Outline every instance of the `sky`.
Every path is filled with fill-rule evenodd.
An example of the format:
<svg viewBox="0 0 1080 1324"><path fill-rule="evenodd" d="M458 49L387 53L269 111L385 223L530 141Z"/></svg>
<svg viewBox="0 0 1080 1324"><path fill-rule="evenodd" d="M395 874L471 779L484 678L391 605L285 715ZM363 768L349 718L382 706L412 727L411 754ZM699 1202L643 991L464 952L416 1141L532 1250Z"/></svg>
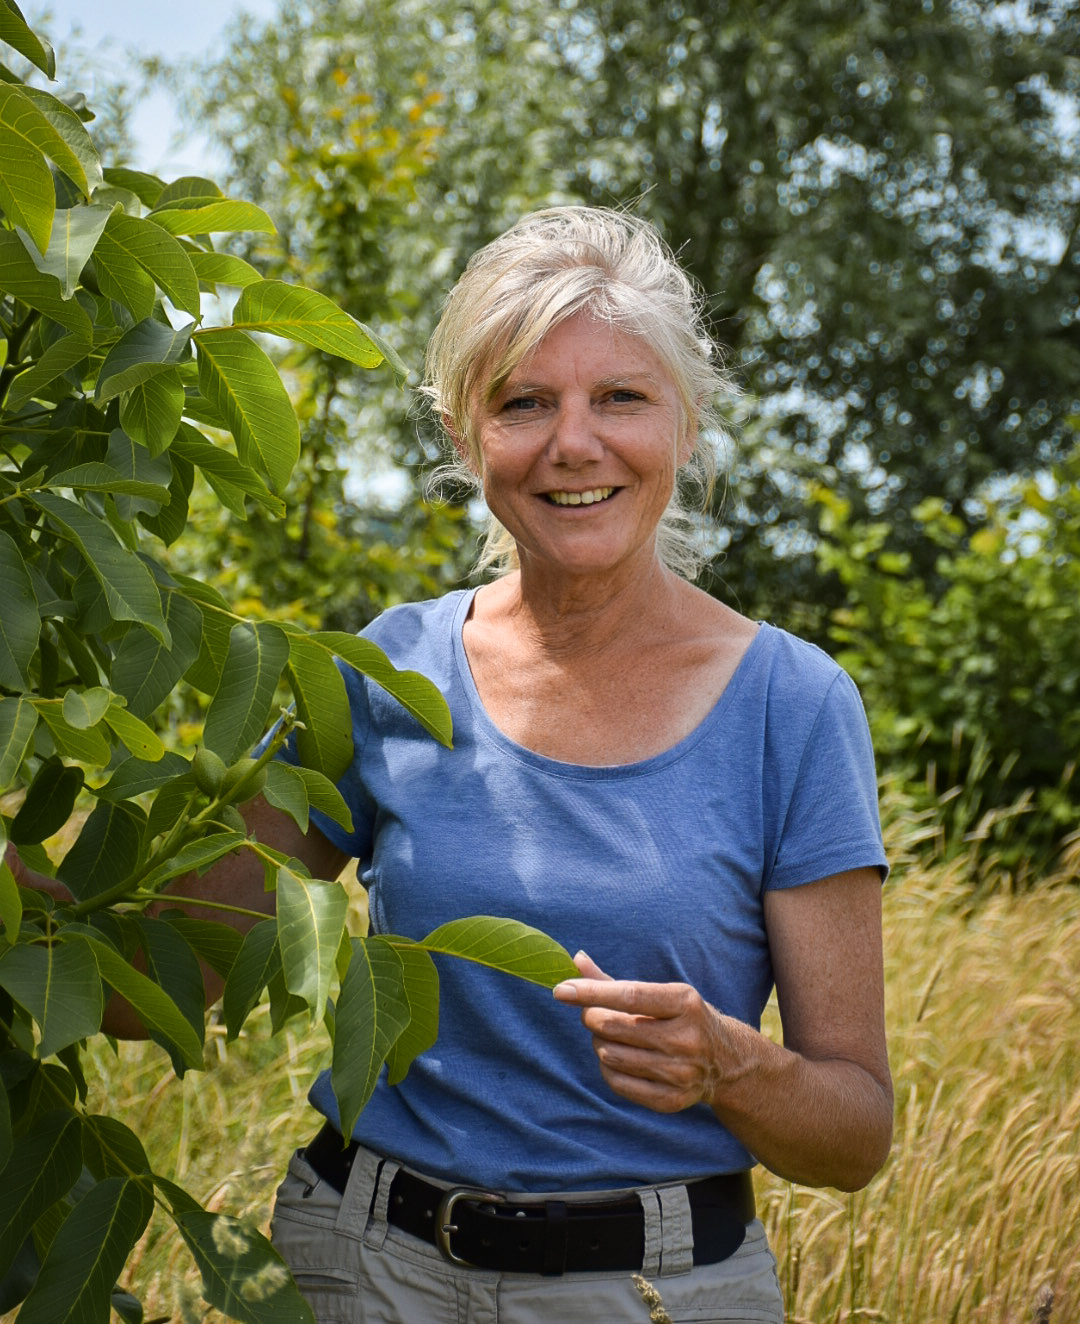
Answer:
<svg viewBox="0 0 1080 1324"><path fill-rule="evenodd" d="M199 56L210 53L230 20L244 13L263 21L278 9L278 0L89 0L21 0L20 7L32 28L46 15L46 27L59 50L61 73L63 44L78 29L78 43L106 65L116 78L123 78L133 63L130 55ZM170 177L197 172L214 176L215 161L208 159L208 146L196 133L186 132L180 146L173 141L182 127L170 95L160 90L138 103L132 123L138 147L137 167Z"/></svg>

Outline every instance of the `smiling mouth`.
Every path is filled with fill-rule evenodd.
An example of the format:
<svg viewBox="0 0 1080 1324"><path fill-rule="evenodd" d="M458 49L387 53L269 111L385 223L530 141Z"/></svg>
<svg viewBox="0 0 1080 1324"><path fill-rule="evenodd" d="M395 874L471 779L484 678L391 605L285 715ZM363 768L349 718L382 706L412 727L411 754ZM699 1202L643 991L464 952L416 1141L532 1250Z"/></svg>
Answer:
<svg viewBox="0 0 1080 1324"><path fill-rule="evenodd" d="M556 505L565 506L592 505L607 500L612 496L616 489L612 487L602 487L581 492L553 491L546 494L547 499Z"/></svg>

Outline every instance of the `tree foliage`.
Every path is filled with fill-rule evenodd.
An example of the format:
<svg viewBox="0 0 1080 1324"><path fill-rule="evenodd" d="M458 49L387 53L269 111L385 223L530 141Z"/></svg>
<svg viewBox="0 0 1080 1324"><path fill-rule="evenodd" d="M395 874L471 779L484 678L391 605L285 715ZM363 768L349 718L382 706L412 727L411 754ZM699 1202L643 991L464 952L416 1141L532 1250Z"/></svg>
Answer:
<svg viewBox="0 0 1080 1324"><path fill-rule="evenodd" d="M386 689L440 742L452 739L446 703L423 676L396 670L375 646L340 631L306 630L290 617L246 619L219 591L172 565L171 550L189 523L195 478L240 522L256 509L282 517L285 492L302 452L302 431L281 375L264 347L267 338L295 343L368 373L389 353L381 338L320 291L269 277L214 243L214 236L275 232L268 213L198 177L167 182L129 168L104 166L86 127L88 112L3 70L0 85L0 824L0 848L13 843L21 861L61 882L74 899L65 902L0 863L0 1312L19 1305L22 1324L142 1318L137 1300L116 1286L130 1252L157 1207L172 1219L202 1273L206 1300L233 1318L259 1324L312 1318L279 1258L261 1235L198 1202L150 1166L138 1135L94 1106L79 1060L114 991L128 1001L177 1074L202 1068L205 1002L201 961L225 978L223 1018L232 1037L265 995L276 1027L297 1013L320 1023L335 991L333 1082L347 1130L364 1105L385 1059L396 1081L436 1035L438 1007L433 953L452 954L548 984L574 971L568 956L547 938L510 921L479 917L447 924L423 941L349 936L344 891L249 835L237 807L258 791L305 830L313 806L348 826L349 812L333 784L352 756L342 667L356 667ZM277 900L277 915L241 931L182 912L183 880L238 851L255 855ZM207 720L195 754L178 749L163 715L173 695L189 687L202 696ZM0 39L51 79L54 57L10 0L0 0ZM295 768L272 757L294 727L305 766ZM249 748L280 711L278 731L255 758ZM240 290L228 322L214 321L229 287Z"/></svg>
<svg viewBox="0 0 1080 1324"><path fill-rule="evenodd" d="M943 499L970 530L979 524L978 492L992 474L1036 471L1068 450L1080 376L1076 98L1080 12L1071 0L1002 7L965 0L739 5L700 0L576 0L558 5L509 0L403 0L391 10L370 0L290 4L253 40L250 31L201 81L201 107L233 156L235 175L290 217L290 254L326 254L334 292L360 281L366 219L378 198L343 166L359 142L395 133L426 157L393 243L366 254L410 347L423 346L444 293L472 251L524 211L558 200L630 203L656 221L710 296L715 326L748 390L742 435L721 510L728 550L716 591L824 637L825 610L836 603L836 584L817 575L812 483L824 479L860 517L887 519L893 546L930 572L936 552L910 514L926 496ZM379 424L411 463L418 457L415 428ZM350 109L360 97L371 126Z"/></svg>

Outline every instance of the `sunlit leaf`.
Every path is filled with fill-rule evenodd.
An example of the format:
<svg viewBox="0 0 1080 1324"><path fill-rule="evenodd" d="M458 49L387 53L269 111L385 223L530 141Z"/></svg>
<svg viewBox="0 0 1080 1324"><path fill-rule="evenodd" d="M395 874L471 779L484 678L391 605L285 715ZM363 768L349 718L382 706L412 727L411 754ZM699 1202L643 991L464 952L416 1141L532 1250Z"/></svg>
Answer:
<svg viewBox="0 0 1080 1324"><path fill-rule="evenodd" d="M19 933L23 914L23 905L18 885L0 849L0 920L4 927L3 940L9 943L13 942ZM7 1160L0 1141L0 1170ZM5 1091L0 1090L0 1095L6 1099Z"/></svg>
<svg viewBox="0 0 1080 1324"><path fill-rule="evenodd" d="M276 229L271 219L264 210L249 202L226 199L207 201L203 200L203 205L182 208L176 205L177 200L150 212L147 219L173 235L193 235L226 232L250 232L275 233Z"/></svg>
<svg viewBox="0 0 1080 1324"><path fill-rule="evenodd" d="M348 902L347 894L342 884L303 878L284 865L277 869L277 911L278 937L285 982L289 992L306 1001L315 1024L322 1019L334 970L334 961L344 928Z"/></svg>
<svg viewBox="0 0 1080 1324"><path fill-rule="evenodd" d="M54 277L39 271L17 234L0 228L0 288L70 331L89 348L93 337L93 328L89 317L77 299L65 300L62 296L60 282Z"/></svg>
<svg viewBox="0 0 1080 1324"><path fill-rule="evenodd" d="M50 79L55 78L55 57L51 45L32 31L26 23L16 6L0 2L0 39L10 45Z"/></svg>
<svg viewBox="0 0 1080 1324"><path fill-rule="evenodd" d="M257 269L242 259L226 253L189 250L189 255L200 282L213 285L219 284L241 288L263 280L262 275Z"/></svg>
<svg viewBox="0 0 1080 1324"><path fill-rule="evenodd" d="M78 730L86 730L99 724L108 709L111 698L109 690L100 686L80 690L70 689L64 694L62 702L63 715L68 724Z"/></svg>
<svg viewBox="0 0 1080 1324"><path fill-rule="evenodd" d="M312 1309L302 1297L283 1261L268 1240L252 1226L233 1217L201 1210L175 1215L176 1224L202 1274L202 1291L207 1301L230 1318L245 1324L316 1324Z"/></svg>
<svg viewBox="0 0 1080 1324"><path fill-rule="evenodd" d="M245 287L234 309L232 327L252 331L261 331L298 341L345 359L361 367L369 368L377 366L383 357L358 323L326 296L317 291L275 280L265 280Z"/></svg>
<svg viewBox="0 0 1080 1324"><path fill-rule="evenodd" d="M189 425L182 423L170 448L171 455L179 455L199 469L215 491L219 491L218 482L223 483L236 490L239 495L239 507L227 506L241 518L245 517L243 497L248 496L276 516L284 515L285 503L270 491L255 469L243 463L227 450L210 442Z"/></svg>
<svg viewBox="0 0 1080 1324"><path fill-rule="evenodd" d="M338 1104L342 1134L350 1135L361 1112L370 1098L382 1067L395 1042L410 1023L412 1011L405 989L402 960L392 946L381 937L353 939L349 966L337 1001L331 1074L332 1088Z"/></svg>
<svg viewBox="0 0 1080 1324"><path fill-rule="evenodd" d="M99 155L88 131L73 108L47 91L24 83L22 92L48 121L67 150L68 155L54 143L52 149L46 152L54 162L86 195L93 192L104 181Z"/></svg>
<svg viewBox="0 0 1080 1324"><path fill-rule="evenodd" d="M98 727L81 728L73 726L63 717L63 700L48 700L34 699L33 703L53 739L57 752L67 758L86 764L102 766L108 763L112 753L109 743Z"/></svg>
<svg viewBox="0 0 1080 1324"><path fill-rule="evenodd" d="M166 752L164 744L156 732L128 710L113 701L105 714L105 721L115 734L133 755L145 760L154 761L161 759Z"/></svg>
<svg viewBox="0 0 1080 1324"><path fill-rule="evenodd" d="M123 269L136 265L156 284L175 306L197 319L200 315L200 300L197 277L189 256L182 245L159 226L147 219L128 215L115 208L95 252L95 265L100 279L103 264L110 279L123 289ZM149 311L142 306L142 316L149 316ZM133 315L140 315L133 306Z"/></svg>
<svg viewBox="0 0 1080 1324"><path fill-rule="evenodd" d="M300 446L299 425L286 389L274 365L266 354L246 333L229 328L202 331L195 334L201 391L226 421L236 443L239 457L243 463L258 467L267 474L272 488L279 490L285 487L299 456Z"/></svg>
<svg viewBox="0 0 1080 1324"><path fill-rule="evenodd" d="M56 211L47 247L40 257L30 254L38 269L57 278L64 298L69 299L74 293L83 270L92 253L111 212L111 208L92 205L84 205Z"/></svg>
<svg viewBox="0 0 1080 1324"><path fill-rule="evenodd" d="M392 1086L398 1083L405 1077L412 1062L435 1043L438 1031L439 981L437 969L431 957L421 946L396 945L394 951L402 963L403 987L411 1012L409 1023L394 1043L387 1057L388 1081Z"/></svg>
<svg viewBox="0 0 1080 1324"><path fill-rule="evenodd" d="M452 744L452 723L449 709L441 693L430 680L416 672L399 670L392 665L381 650L368 640L342 632L316 632L309 637L327 646L333 653L376 682L402 704L441 743L448 747Z"/></svg>
<svg viewBox="0 0 1080 1324"><path fill-rule="evenodd" d="M352 723L344 679L326 645L303 634L297 633L289 636L289 676L301 725L296 729L296 748L301 763L322 773L336 782L350 765L353 755Z"/></svg>
<svg viewBox="0 0 1080 1324"><path fill-rule="evenodd" d="M548 987L553 987L564 979L578 977L579 973L569 953L546 934L516 920L489 916L473 916L443 924L424 939L422 945L428 950L461 957Z"/></svg>
<svg viewBox="0 0 1080 1324"><path fill-rule="evenodd" d="M156 205L164 186L162 180L151 174L124 167L105 167L102 173L106 182L133 193L148 208Z"/></svg>
<svg viewBox="0 0 1080 1324"><path fill-rule="evenodd" d="M217 690L207 714L204 730L204 743L228 764L248 753L265 729L279 679L288 659L289 646L287 637L279 627L262 622L257 624L243 623L235 625L230 632L229 651Z"/></svg>

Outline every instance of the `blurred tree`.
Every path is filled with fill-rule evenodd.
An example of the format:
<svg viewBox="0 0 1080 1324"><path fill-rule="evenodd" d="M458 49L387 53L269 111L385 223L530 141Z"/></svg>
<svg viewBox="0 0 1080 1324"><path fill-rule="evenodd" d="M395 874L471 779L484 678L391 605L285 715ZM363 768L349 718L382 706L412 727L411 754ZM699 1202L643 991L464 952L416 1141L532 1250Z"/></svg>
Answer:
<svg viewBox="0 0 1080 1324"><path fill-rule="evenodd" d="M727 484L722 588L748 608L820 635L841 585L822 581L813 553L818 508L806 499L810 483L821 479L851 503L853 518L888 518L896 546L929 572L936 553L909 512L926 496L940 497L969 528L981 521L979 495L990 476L1040 468L1060 454L1080 375L1076 88L1080 11L1070 0L1002 7L965 0L735 5L706 0L560 0L560 4L513 0L403 0L391 9L373 0L312 0L288 6L259 33L246 28L227 57L200 77L201 113L229 149L245 189L292 220L276 262L314 264L314 277L359 317L365 298L399 320L393 336L414 369L444 294L471 251L524 211L559 200L631 202L656 221L711 297L715 324L748 388L742 441ZM384 397L354 423L407 465L431 457L425 430ZM409 180L370 171L357 158L393 142Z"/></svg>

